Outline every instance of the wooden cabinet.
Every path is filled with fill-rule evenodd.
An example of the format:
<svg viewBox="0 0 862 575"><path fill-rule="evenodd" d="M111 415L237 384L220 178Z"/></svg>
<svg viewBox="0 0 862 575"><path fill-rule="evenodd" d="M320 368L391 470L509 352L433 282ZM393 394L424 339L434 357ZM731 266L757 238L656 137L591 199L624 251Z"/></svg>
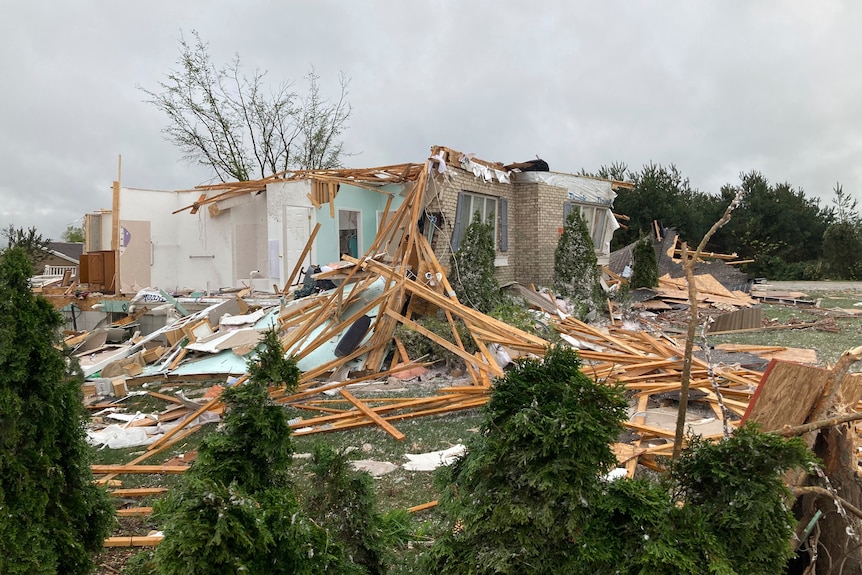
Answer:
<svg viewBox="0 0 862 575"><path fill-rule="evenodd" d="M79 282L88 284L90 290L105 291L113 291L116 261L116 255L114 251L110 250L104 250L102 251L96 251L83 254L80 261Z"/></svg>

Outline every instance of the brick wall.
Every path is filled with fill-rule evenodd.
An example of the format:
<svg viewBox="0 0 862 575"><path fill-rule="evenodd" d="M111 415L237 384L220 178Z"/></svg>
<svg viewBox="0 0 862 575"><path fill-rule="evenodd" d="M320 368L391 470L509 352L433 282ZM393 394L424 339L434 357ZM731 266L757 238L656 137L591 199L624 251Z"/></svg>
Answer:
<svg viewBox="0 0 862 575"><path fill-rule="evenodd" d="M427 211L431 213L442 213L444 220L438 223L439 229L435 230L432 243L436 255L444 267L448 269L451 253L451 241L457 209L458 195L461 191L508 199L508 252L499 251L501 229L500 214L497 214L497 257L508 257L508 265L497 267L497 279L501 284L516 281L524 285L551 286L553 282L555 250L564 224L564 205L568 198L567 190L539 182L510 183L488 182L458 167L456 162L450 158L447 163L447 172L441 175L435 172L427 185L425 198Z"/></svg>
<svg viewBox="0 0 862 575"><path fill-rule="evenodd" d="M439 228L434 231L432 246L442 266L448 270L451 254L451 242L454 226L459 192L465 192L508 199L508 251L504 252L499 249L502 244L502 234L501 216L498 202L497 225L497 259L508 257L508 264L496 267L496 275L500 284L515 281L515 272L512 258L515 246L515 240L513 232L514 208L514 184L503 184L495 181L489 182L449 163L445 174L434 173L426 188L426 210L430 213L442 213L444 220L437 223Z"/></svg>

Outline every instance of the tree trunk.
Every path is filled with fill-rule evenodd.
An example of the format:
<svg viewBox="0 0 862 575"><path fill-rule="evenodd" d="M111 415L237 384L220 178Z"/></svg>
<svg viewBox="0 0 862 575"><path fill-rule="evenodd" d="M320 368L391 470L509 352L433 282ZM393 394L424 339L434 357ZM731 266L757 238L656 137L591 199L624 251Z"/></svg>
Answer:
<svg viewBox="0 0 862 575"><path fill-rule="evenodd" d="M862 523L850 514L843 514L839 512L833 500L822 497L815 502L815 507L822 511L823 515L819 522L818 560L816 573L820 575L832 575L862 573ZM855 431L843 425L823 429L814 446L815 454L823 461L823 470L836 493L855 507L862 507L862 480L857 474L857 448ZM848 533L848 527L852 529L853 536Z"/></svg>

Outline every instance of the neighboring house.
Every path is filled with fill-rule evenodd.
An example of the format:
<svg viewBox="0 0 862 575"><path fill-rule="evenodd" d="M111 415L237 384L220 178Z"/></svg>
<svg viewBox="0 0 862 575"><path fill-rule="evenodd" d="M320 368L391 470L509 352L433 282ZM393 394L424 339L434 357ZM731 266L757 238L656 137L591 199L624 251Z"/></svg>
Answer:
<svg viewBox="0 0 862 575"><path fill-rule="evenodd" d="M324 265L340 261L342 253L360 257L370 248L387 213L394 213L414 186L426 165L418 162L377 168L306 171L250 182L235 182L173 192L120 187L115 208L87 214L84 227L87 269L81 281L94 280L101 289L114 290L114 277L119 272L121 292L134 293L144 287L157 287L170 291L217 291L224 288L252 286L259 290L281 289L294 271L310 264ZM629 184L548 171L519 171L546 166L535 162L505 166L473 158L445 147L434 147L430 164L419 223L442 265L446 267L475 211L494 226L498 280L548 285L553 281L554 252L567 215L573 209L581 210L590 226L600 264L607 263L611 235L618 225L611 211L615 187ZM114 261L114 243L119 253L119 265Z"/></svg>
<svg viewBox="0 0 862 575"><path fill-rule="evenodd" d="M39 275L64 275L66 271L70 272L72 278L76 278L78 274L79 261L83 252L83 244L70 242L49 242L45 249L45 256L41 258L36 270Z"/></svg>

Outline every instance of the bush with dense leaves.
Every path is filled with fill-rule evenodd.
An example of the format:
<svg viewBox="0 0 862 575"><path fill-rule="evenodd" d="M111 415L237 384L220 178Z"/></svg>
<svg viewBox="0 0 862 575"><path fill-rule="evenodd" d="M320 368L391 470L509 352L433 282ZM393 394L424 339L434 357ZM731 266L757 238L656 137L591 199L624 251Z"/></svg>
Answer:
<svg viewBox="0 0 862 575"><path fill-rule="evenodd" d="M0 255L0 573L33 575L62 573L66 575L84 574L92 570L92 554L100 550L114 523L114 512L106 491L94 484L89 465L93 454L85 439L85 425L89 417L83 405L80 387L84 380L74 358L65 356L58 348L62 318L44 298L33 296L29 284L32 266L24 248L10 247Z"/></svg>
<svg viewBox="0 0 862 575"><path fill-rule="evenodd" d="M600 282L600 273L593 243L584 216L577 210L573 210L567 219L555 252L554 275L554 285L559 294L571 299L574 304L580 308L579 316L583 317L590 312L600 308L603 294Z"/></svg>
<svg viewBox="0 0 862 575"><path fill-rule="evenodd" d="M460 302L474 308L483 313L489 313L500 301L499 285L496 279L494 237L494 228L492 224L483 223L478 211L465 231L459 250L451 255L451 264L448 277Z"/></svg>
<svg viewBox="0 0 862 575"><path fill-rule="evenodd" d="M762 433L749 424L740 428L731 438L714 443L693 437L670 473L659 478L608 481L603 478L617 462L610 447L621 431L627 404L619 387L596 382L580 371L580 358L572 349L552 348L543 360L524 360L497 383L484 414L481 436L469 446L466 456L437 475L443 491L440 508L449 528L425 556L424 572L436 575L546 574L599 575L610 574L677 575L780 575L792 551L790 544L795 522L784 502L789 494L782 480L786 470L809 464L813 458L800 439Z"/></svg>

